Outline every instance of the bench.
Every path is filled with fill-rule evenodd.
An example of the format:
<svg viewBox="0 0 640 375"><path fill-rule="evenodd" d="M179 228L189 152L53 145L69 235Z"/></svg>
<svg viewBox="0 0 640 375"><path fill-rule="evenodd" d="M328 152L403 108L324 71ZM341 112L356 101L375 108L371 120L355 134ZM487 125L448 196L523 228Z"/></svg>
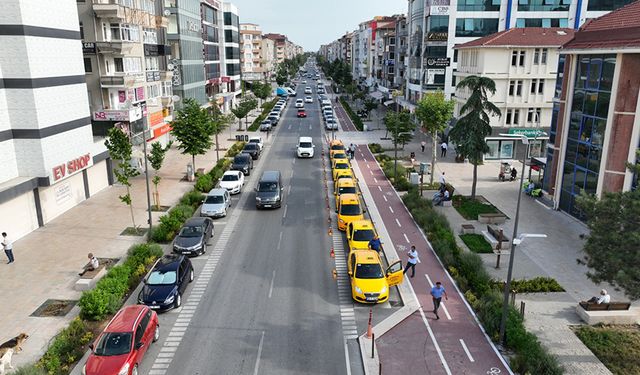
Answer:
<svg viewBox="0 0 640 375"><path fill-rule="evenodd" d="M442 201L442 206L445 207L451 207L453 206L453 202L452 199L454 194L455 188L451 185L447 183L445 184L445 188L449 193L449 198L446 200Z"/></svg>
<svg viewBox="0 0 640 375"><path fill-rule="evenodd" d="M482 232L484 237L491 245L494 252L498 249L498 245L500 244L500 254L508 254L510 250L510 239L502 233L502 236L500 233L501 228L495 227L496 226L487 225L487 230Z"/></svg>
<svg viewBox="0 0 640 375"><path fill-rule="evenodd" d="M483 214L478 214L478 220L480 223L491 224L502 224L506 222L506 217L504 214L500 213L481 213Z"/></svg>
<svg viewBox="0 0 640 375"><path fill-rule="evenodd" d="M475 233L475 229L474 225L470 224L462 224L461 227L460 233L463 234L473 234Z"/></svg>
<svg viewBox="0 0 640 375"><path fill-rule="evenodd" d="M576 308L576 312L583 321L589 325L602 324L637 324L640 320L640 312L638 309L632 308L630 303L626 302L613 302L605 304L601 304L585 302L580 302Z"/></svg>
<svg viewBox="0 0 640 375"><path fill-rule="evenodd" d="M79 280L77 280L73 288L78 291L83 291L87 290L92 289L95 285L106 273L106 267L104 264L100 264L96 270L90 271L85 272L83 276L81 276Z"/></svg>

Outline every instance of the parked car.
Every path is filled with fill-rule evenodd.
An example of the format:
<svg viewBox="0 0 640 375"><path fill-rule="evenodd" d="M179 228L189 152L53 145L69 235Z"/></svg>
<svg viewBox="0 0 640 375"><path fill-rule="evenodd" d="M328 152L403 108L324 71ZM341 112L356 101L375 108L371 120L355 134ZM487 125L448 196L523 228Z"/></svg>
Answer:
<svg viewBox="0 0 640 375"><path fill-rule="evenodd" d="M307 116L307 114L305 110L301 108L297 112L297 117L300 118L306 118Z"/></svg>
<svg viewBox="0 0 640 375"><path fill-rule="evenodd" d="M268 115L270 116L267 116L267 120L270 121L272 126L276 126L278 124L279 120L279 116L272 115Z"/></svg>
<svg viewBox="0 0 640 375"><path fill-rule="evenodd" d="M280 117L280 112L278 111L273 111L273 110L269 113L268 117L272 117L272 116L277 118L279 121Z"/></svg>
<svg viewBox="0 0 640 375"><path fill-rule="evenodd" d="M217 217L223 217L227 215L227 211L231 204L231 200L229 192L225 189L219 188L214 188L208 192L203 201L201 208L200 216L216 218Z"/></svg>
<svg viewBox="0 0 640 375"><path fill-rule="evenodd" d="M249 143L256 143L259 147L260 151L262 151L264 147L264 144L261 136L253 136L249 137Z"/></svg>
<svg viewBox="0 0 640 375"><path fill-rule="evenodd" d="M403 279L403 270L401 261L397 260L385 269L377 251L368 249L350 251L348 257L347 268L352 289L352 298L356 301L362 303L382 303L387 301L389 297L389 288L401 283Z"/></svg>
<svg viewBox="0 0 640 375"><path fill-rule="evenodd" d="M245 153L250 155L252 159L256 160L259 158L261 151L260 153L260 148L257 144L253 143L246 143L243 148L241 152L241 153Z"/></svg>
<svg viewBox="0 0 640 375"><path fill-rule="evenodd" d="M214 227L213 222L210 218L204 217L195 217L190 219L184 224L175 238L172 245L173 252L188 255L195 255L204 254L206 251L207 243L214 233ZM242 174L239 172L233 172L236 173Z"/></svg>
<svg viewBox="0 0 640 375"><path fill-rule="evenodd" d="M128 305L118 311L97 338L90 346L91 352L82 370L83 375L125 375L138 374L138 368L151 344L159 339L159 324L156 312L144 305Z"/></svg>
<svg viewBox="0 0 640 375"><path fill-rule="evenodd" d="M244 174L239 171L227 171L222 176L219 183L219 187L223 188L229 191L230 194L236 194L240 193L242 188L244 184Z"/></svg>
<svg viewBox="0 0 640 375"><path fill-rule="evenodd" d="M160 258L153 266L150 273L144 280L144 285L138 296L138 303L146 305L156 311L165 311L172 308L177 308L181 306L182 296L188 284L194 280L194 270L191 261L185 255L169 254Z"/></svg>
<svg viewBox="0 0 640 375"><path fill-rule="evenodd" d="M330 118L326 120L325 125L326 130L338 130L338 124L335 118Z"/></svg>
<svg viewBox="0 0 640 375"><path fill-rule="evenodd" d="M272 124L270 120L263 120L260 125L259 130L262 131L270 131L272 127Z"/></svg>
<svg viewBox="0 0 640 375"><path fill-rule="evenodd" d="M253 160L251 156L247 153L240 153L234 157L233 161L231 165L230 170L236 171L240 171L246 176L250 175L251 169L253 169Z"/></svg>

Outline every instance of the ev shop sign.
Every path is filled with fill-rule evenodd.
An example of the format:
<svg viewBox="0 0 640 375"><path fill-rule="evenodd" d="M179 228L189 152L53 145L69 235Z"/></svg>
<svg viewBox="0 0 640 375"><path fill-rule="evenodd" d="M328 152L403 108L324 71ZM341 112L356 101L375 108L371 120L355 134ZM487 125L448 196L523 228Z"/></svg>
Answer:
<svg viewBox="0 0 640 375"><path fill-rule="evenodd" d="M450 15L450 10L448 5L431 5L430 8L430 15L435 16L446 16Z"/></svg>
<svg viewBox="0 0 640 375"><path fill-rule="evenodd" d="M53 181L58 181L74 174L75 173L87 168L91 165L92 159L90 153L80 156L65 163L59 165L52 168L53 176Z"/></svg>

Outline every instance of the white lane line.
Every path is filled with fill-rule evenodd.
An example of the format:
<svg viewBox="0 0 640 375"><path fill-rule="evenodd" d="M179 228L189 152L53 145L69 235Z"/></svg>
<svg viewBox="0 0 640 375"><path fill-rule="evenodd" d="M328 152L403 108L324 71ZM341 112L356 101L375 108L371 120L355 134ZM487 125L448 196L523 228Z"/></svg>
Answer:
<svg viewBox="0 0 640 375"><path fill-rule="evenodd" d="M377 186L380 192L382 192L382 190L381 186Z"/></svg>
<svg viewBox="0 0 640 375"><path fill-rule="evenodd" d="M312 126L310 123L309 125L309 130L313 129L312 128Z"/></svg>
<svg viewBox="0 0 640 375"><path fill-rule="evenodd" d="M345 357L346 365L347 375L351 375L350 362L349 352L348 349L347 342L346 338L343 338L344 349L345 353Z"/></svg>
<svg viewBox="0 0 640 375"><path fill-rule="evenodd" d="M292 164L295 164L297 159L295 157L292 162Z"/></svg>
<svg viewBox="0 0 640 375"><path fill-rule="evenodd" d="M289 130L291 130L291 124L289 124L288 129Z"/></svg>
<svg viewBox="0 0 640 375"><path fill-rule="evenodd" d="M292 169L291 173L290 178L293 178L294 172Z"/></svg>
<svg viewBox="0 0 640 375"><path fill-rule="evenodd" d="M291 193L291 186L293 185L289 185L287 191L287 195L290 195Z"/></svg>
<svg viewBox="0 0 640 375"><path fill-rule="evenodd" d="M475 362L475 361L467 347L463 339L459 339L460 342L464 350L470 361L471 362Z"/></svg>
<svg viewBox="0 0 640 375"><path fill-rule="evenodd" d="M278 246L277 244L277 249L280 250L281 246L281 245L283 234L282 230L279 235Z"/></svg>
<svg viewBox="0 0 640 375"><path fill-rule="evenodd" d="M373 171L370 170L370 174L373 175L374 174Z"/></svg>
<svg viewBox="0 0 640 375"><path fill-rule="evenodd" d="M371 168L369 164L366 164L367 168L370 169Z"/></svg>
<svg viewBox="0 0 640 375"><path fill-rule="evenodd" d="M421 306L419 309L423 322L427 328L428 332L437 352L442 364L443 364L445 371L448 375L452 375L451 371L436 339L434 334L427 320L423 310Z"/></svg>
<svg viewBox="0 0 640 375"><path fill-rule="evenodd" d="M407 243L410 243L410 241L405 233L403 233L404 236Z"/></svg>
<svg viewBox="0 0 640 375"><path fill-rule="evenodd" d="M373 179L375 183L378 183L378 180L374 177Z"/></svg>
<svg viewBox="0 0 640 375"><path fill-rule="evenodd" d="M444 302L441 302L440 306L442 307L448 320L452 320L452 318L447 309ZM431 288L434 284L432 282L428 274L425 274L425 276Z"/></svg>
<svg viewBox="0 0 640 375"><path fill-rule="evenodd" d="M283 219L286 219L287 209L288 205L286 203L285 206L283 215Z"/></svg>
<svg viewBox="0 0 640 375"><path fill-rule="evenodd" d="M401 225L398 219L396 218L395 220L398 226L401 227Z"/></svg>
<svg viewBox="0 0 640 375"><path fill-rule="evenodd" d="M272 278L271 280L270 287L269 291L268 298L271 298L272 296L273 289L274 285L275 275L276 275L276 271L274 270L272 274Z"/></svg>
<svg viewBox="0 0 640 375"><path fill-rule="evenodd" d="M257 375L258 373L260 361L261 354L263 346L265 331L262 331L262 333L258 349L258 352L256 361L254 369L254 375Z"/></svg>
<svg viewBox="0 0 640 375"><path fill-rule="evenodd" d="M389 211L390 209L391 213L395 213L394 212L391 206L389 206Z"/></svg>
<svg viewBox="0 0 640 375"><path fill-rule="evenodd" d="M385 202L389 202L388 201L387 197L383 195L383 200L384 198Z"/></svg>

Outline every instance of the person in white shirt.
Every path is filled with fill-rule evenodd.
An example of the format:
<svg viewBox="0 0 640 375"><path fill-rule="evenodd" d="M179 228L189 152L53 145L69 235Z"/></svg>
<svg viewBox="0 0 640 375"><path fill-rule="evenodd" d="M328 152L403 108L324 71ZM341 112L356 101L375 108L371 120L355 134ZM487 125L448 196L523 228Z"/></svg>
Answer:
<svg viewBox="0 0 640 375"><path fill-rule="evenodd" d="M442 142L441 146L441 157L446 157L446 153L447 153L448 146L446 142Z"/></svg>
<svg viewBox="0 0 640 375"><path fill-rule="evenodd" d="M99 266L99 261L92 253L88 253L88 255L89 263L83 267L83 271L78 274L82 276L87 272L96 270Z"/></svg>
<svg viewBox="0 0 640 375"><path fill-rule="evenodd" d="M412 271L411 277L412 279L415 275L415 266L419 261L418 253L417 252L415 246L412 245L410 251L406 254L408 255L408 259L404 269L403 274L407 272L410 267Z"/></svg>
<svg viewBox="0 0 640 375"><path fill-rule="evenodd" d="M610 303L610 296L607 291L608 290L602 289L599 296L594 296L586 302L591 303L602 304L606 304Z"/></svg>
<svg viewBox="0 0 640 375"><path fill-rule="evenodd" d="M440 189L444 189L446 184L445 173L446 172L442 172L442 173L439 180L441 187L440 185Z"/></svg>
<svg viewBox="0 0 640 375"><path fill-rule="evenodd" d="M2 234L3 239L1 243L3 245L4 251L8 259L7 265L8 264L10 264L14 262L14 258L12 250L12 242L5 231Z"/></svg>

